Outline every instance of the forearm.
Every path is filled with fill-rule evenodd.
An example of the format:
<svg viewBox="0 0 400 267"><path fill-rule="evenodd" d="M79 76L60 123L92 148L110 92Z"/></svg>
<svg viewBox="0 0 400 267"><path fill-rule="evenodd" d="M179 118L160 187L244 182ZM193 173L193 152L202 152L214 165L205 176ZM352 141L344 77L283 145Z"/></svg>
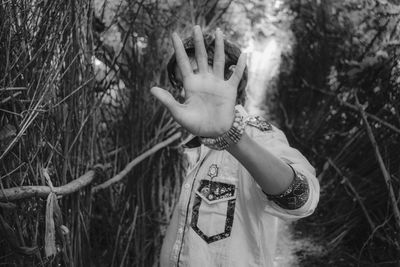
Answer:
<svg viewBox="0 0 400 267"><path fill-rule="evenodd" d="M293 181L293 171L287 164L272 154L265 148L261 146L249 136L245 132L239 142L231 146L227 149L249 172L265 193L275 195L283 193Z"/></svg>

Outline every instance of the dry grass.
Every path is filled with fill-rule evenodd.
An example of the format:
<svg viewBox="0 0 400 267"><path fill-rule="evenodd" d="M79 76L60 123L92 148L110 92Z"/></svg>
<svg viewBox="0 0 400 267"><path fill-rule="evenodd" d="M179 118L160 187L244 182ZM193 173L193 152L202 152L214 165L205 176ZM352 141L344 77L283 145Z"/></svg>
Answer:
<svg viewBox="0 0 400 267"><path fill-rule="evenodd" d="M191 25L194 14L187 13L187 5L170 6L163 2L145 1L116 2L58 1L3 1L0 7L0 123L0 234L0 263L9 266L151 266L157 259L162 238L180 190L180 185L184 170L179 151L174 142L180 135L178 127L148 93L153 84L167 85L167 77L163 69L171 51L169 36L172 28L186 32ZM221 12L217 12L211 22L216 23ZM207 15L202 8L199 19Z"/></svg>

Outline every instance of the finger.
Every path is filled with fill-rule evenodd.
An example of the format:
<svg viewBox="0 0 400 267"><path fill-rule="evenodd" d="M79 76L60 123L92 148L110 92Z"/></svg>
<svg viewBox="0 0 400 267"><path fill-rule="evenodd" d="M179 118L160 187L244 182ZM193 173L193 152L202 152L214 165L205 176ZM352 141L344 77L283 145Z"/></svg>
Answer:
<svg viewBox="0 0 400 267"><path fill-rule="evenodd" d="M246 66L246 61L247 55L244 53L242 53L239 58L235 68L234 72L231 76L229 80L230 83L236 87L239 85L241 79Z"/></svg>
<svg viewBox="0 0 400 267"><path fill-rule="evenodd" d="M207 72L208 70L207 53L204 44L203 35L200 26L196 25L194 28L194 37L195 53L196 59L198 66L199 72Z"/></svg>
<svg viewBox="0 0 400 267"><path fill-rule="evenodd" d="M151 93L168 109L174 117L178 114L182 107L181 108L182 105L174 99L174 97L167 91L161 88L157 87L153 87L152 89L151 87Z"/></svg>
<svg viewBox="0 0 400 267"><path fill-rule="evenodd" d="M174 32L172 35L173 46L174 46L177 64L181 72L182 76L183 79L188 76L192 74L193 74L189 59L185 50L182 42L178 35Z"/></svg>
<svg viewBox="0 0 400 267"><path fill-rule="evenodd" d="M215 34L215 49L213 65L213 70L214 74L223 79L224 77L225 54L224 49L224 45L223 36L221 31L218 27Z"/></svg>

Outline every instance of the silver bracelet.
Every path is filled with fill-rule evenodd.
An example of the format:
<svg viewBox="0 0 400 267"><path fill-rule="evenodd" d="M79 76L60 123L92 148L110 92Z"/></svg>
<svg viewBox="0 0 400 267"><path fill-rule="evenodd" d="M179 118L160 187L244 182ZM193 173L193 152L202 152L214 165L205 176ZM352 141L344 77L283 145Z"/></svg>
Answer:
<svg viewBox="0 0 400 267"><path fill-rule="evenodd" d="M307 201L310 195L310 191L309 184L306 177L301 173L297 171L289 164L288 165L292 170L294 175L292 183L289 186L282 194L276 195L266 194L268 198L274 202L279 206L285 209L292 210L298 209L304 205Z"/></svg>
<svg viewBox="0 0 400 267"><path fill-rule="evenodd" d="M238 143L242 136L245 128L246 123L245 123L244 119L239 110L235 108L235 117L231 127L228 131L221 135L217 137L211 138L213 137L200 137L200 141L205 145L210 148L216 150L224 150L226 149L233 144L234 144Z"/></svg>

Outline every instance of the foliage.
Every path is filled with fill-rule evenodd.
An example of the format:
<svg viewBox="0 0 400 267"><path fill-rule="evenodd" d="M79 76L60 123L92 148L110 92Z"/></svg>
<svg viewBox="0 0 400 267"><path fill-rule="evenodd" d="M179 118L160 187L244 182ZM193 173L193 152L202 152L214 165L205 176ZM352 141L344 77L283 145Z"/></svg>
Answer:
<svg viewBox="0 0 400 267"><path fill-rule="evenodd" d="M169 38L173 29L187 36L192 25L198 22L205 27L215 25L230 1L125 1L28 1L4 1L0 7L0 63L1 106L0 121L1 189L23 189L19 186L48 186L61 187L94 168L95 175L94 185L101 183L120 173L137 156L179 131L178 127L149 94L149 89L155 84L168 87L165 65L172 51ZM161 240L179 192L184 170L177 143L160 151L142 161L123 177L123 181L103 190L93 191L90 186L80 187L78 192L56 198L50 193L47 202L39 196L12 202L0 202L1 263L11 266L59 265L66 266L150 266L157 263Z"/></svg>
<svg viewBox="0 0 400 267"><path fill-rule="evenodd" d="M149 88L156 84L169 88L164 68L172 49L168 38L174 29L184 36L189 35L192 24L200 24L207 32L219 26L243 44L248 37L246 31L258 29L259 37L273 32L282 19L284 30L295 15L292 27L297 41L296 51L286 54L287 67L295 64L284 72L280 81L280 96L286 130L293 144L308 156L317 167L322 188L321 202L316 214L301 228L321 229L320 237L329 253L315 262L337 266L392 264L400 257L399 221L396 215L399 193L399 139L400 132L399 97L400 72L399 51L399 2L386 0L345 1L301 0L291 2L292 11L284 10L274 18L265 18L262 11L279 2L214 0L190 1L145 0L125 1L19 1L3 1L0 11L0 185L2 190L30 185L55 188L62 186L95 169L95 186L117 175L138 156L179 131L166 112L150 97ZM56 198L51 193L46 201L39 196L10 202L0 202L0 262L10 266L60 265L65 266L149 266L156 264L161 242L178 195L184 170L177 143L144 159L124 176L124 180L96 193L91 189L92 184L74 193ZM282 34L280 38L286 47L284 51L291 51L291 35ZM246 11L246 18L231 15L239 9ZM55 256L46 257L46 253L56 252ZM51 247L53 238L57 247Z"/></svg>
<svg viewBox="0 0 400 267"><path fill-rule="evenodd" d="M90 88L93 83L92 71L89 63L91 56L90 39L85 38L85 26L89 26L85 15L89 7L84 1L57 2L52 1L7 1L0 6L0 59L2 63L0 67L1 106L0 121L5 138L0 139L1 145L1 189L25 185L51 185L58 186L70 182L91 167L98 160L93 156L98 152L91 138L96 135L93 111L99 103ZM2 223L1 254L2 262L9 266L17 265L32 266L39 263L47 265L53 259L44 257L45 225L48 221L45 216L46 202L39 198L34 198L3 205L1 211ZM59 257L53 263L84 262L82 255L88 253L85 229L79 225L87 224L87 206L83 205L91 197L84 191L61 200L64 218L71 234L66 241L58 238ZM57 221L59 230L63 222ZM52 176L51 181L46 180L47 176ZM73 252L75 259L70 259Z"/></svg>
<svg viewBox="0 0 400 267"><path fill-rule="evenodd" d="M400 247L400 218L395 216L398 211L400 163L398 152L400 148L400 125L399 106L400 100L399 21L400 7L392 1L319 1L308 0L294 2L291 7L297 14L293 27L298 44L295 53L295 65L291 83L280 91L286 123L286 127L292 141L311 158L317 167L322 188L322 194L317 214L310 218L306 228L322 229L319 238L325 243L328 254L321 262L328 263L333 266L363 266L398 263ZM379 164L379 157L383 159ZM385 177L391 180L386 182Z"/></svg>

